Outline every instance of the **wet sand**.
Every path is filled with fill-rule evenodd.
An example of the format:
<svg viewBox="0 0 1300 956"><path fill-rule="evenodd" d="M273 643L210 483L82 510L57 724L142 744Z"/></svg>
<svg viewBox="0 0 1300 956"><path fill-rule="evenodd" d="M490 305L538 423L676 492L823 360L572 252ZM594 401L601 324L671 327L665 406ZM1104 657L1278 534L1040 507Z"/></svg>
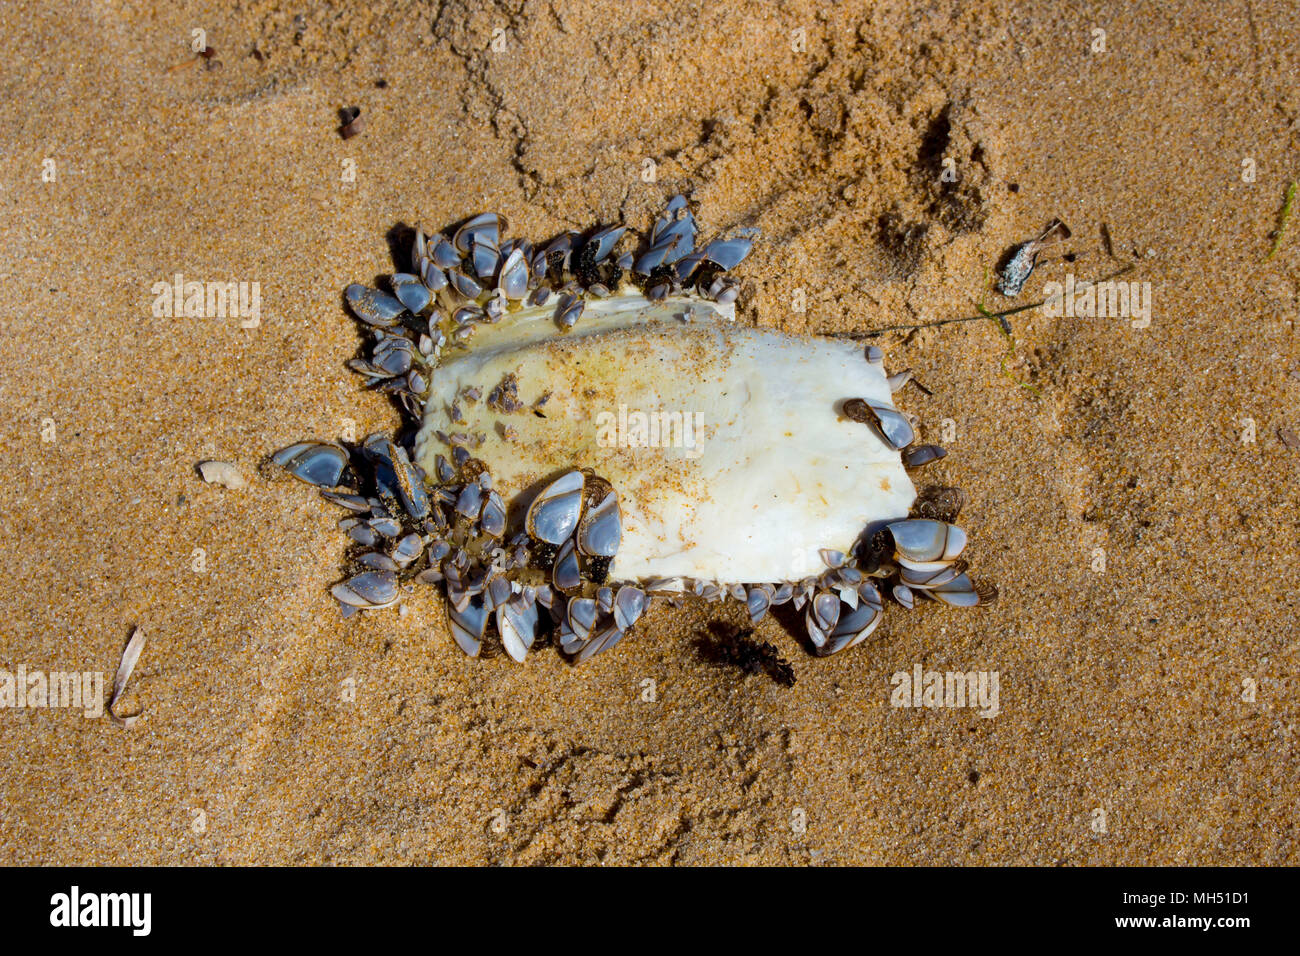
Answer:
<svg viewBox="0 0 1300 956"><path fill-rule="evenodd" d="M4 570L10 598L0 668L112 672L134 626L150 636L122 706L144 712L130 731L66 710L0 709L0 863L630 863L1297 864L1298 461L1278 429L1300 430L1300 220L1265 263L1286 187L1300 172L1300 11L1288 2L1082 3L786 4L354 4L233 3L7 4L0 16L5 37L0 294ZM392 428L397 414L344 367L360 341L339 292L394 270L387 237L396 226L439 227L484 208L504 212L514 234L541 237L603 219L643 227L674 192L688 193L706 234L755 226L763 235L741 270L740 321L795 332L854 333L1036 302L1046 282L1097 277L1134 263L1126 279L1150 283L1151 323L1017 313L1010 340L989 320L882 336L891 369L910 367L932 395L909 386L899 401L950 454L923 477L964 488L972 565L1002 593L991 609L893 608L868 644L828 660L813 658L770 617L756 630L793 664L794 687L711 661L709 623L742 619L712 606L656 610L620 648L574 670L551 650L526 662L467 660L449 638L439 597L424 590L397 611L340 620L327 593L344 553L333 510L296 482L263 480L256 463L289 441ZM999 672L1000 712L890 707L891 675L922 669ZM153 286L185 279L259 283L261 319L156 317ZM1057 215L1074 231L1013 302L983 289L1000 257ZM237 492L200 482L193 466L208 457L236 462L250 484ZM344 141L336 112L359 105L366 129ZM213 57L190 51L198 27Z"/></svg>

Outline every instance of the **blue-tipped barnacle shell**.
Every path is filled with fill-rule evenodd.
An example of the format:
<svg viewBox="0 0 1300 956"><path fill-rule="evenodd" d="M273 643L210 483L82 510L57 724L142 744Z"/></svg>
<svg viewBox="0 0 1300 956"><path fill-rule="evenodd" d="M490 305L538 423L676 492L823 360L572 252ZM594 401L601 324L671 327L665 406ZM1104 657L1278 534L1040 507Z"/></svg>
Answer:
<svg viewBox="0 0 1300 956"><path fill-rule="evenodd" d="M623 631L629 630L640 618L648 606L649 598L641 589L631 585L625 585L619 589L613 603L613 613L616 624Z"/></svg>
<svg viewBox="0 0 1300 956"><path fill-rule="evenodd" d="M325 488L333 488L342 484L349 462L348 453L340 446L319 442L300 442L280 450L271 456L271 461L295 477L308 483Z"/></svg>
<svg viewBox="0 0 1300 956"><path fill-rule="evenodd" d="M534 499L529 508L526 524L528 532L531 536L549 544L560 545L566 541L577 527L581 512L585 480L581 471L571 471L549 485Z"/></svg>
<svg viewBox="0 0 1300 956"><path fill-rule="evenodd" d="M894 540L898 556L902 559L918 564L950 562L959 557L966 544L967 538L965 532L960 528L944 522L931 519L912 519L889 524L889 530Z"/></svg>
<svg viewBox="0 0 1300 956"><path fill-rule="evenodd" d="M462 607L458 608L453 604L448 608L449 625L453 639L467 655L474 657L478 656L484 636L489 615L482 595L467 597Z"/></svg>
<svg viewBox="0 0 1300 956"><path fill-rule="evenodd" d="M345 296L352 311L357 317L370 325L384 328L396 325L406 308L398 298L378 290L369 289L358 284L352 284L345 291Z"/></svg>
<svg viewBox="0 0 1300 956"><path fill-rule="evenodd" d="M725 270L732 269L742 261L749 253L752 248L752 242L745 239L731 239L727 240L715 240L709 243L702 251L703 258Z"/></svg>
<svg viewBox="0 0 1300 956"><path fill-rule="evenodd" d="M626 231L626 226L616 226L603 229L589 237L587 241L592 247L592 262L599 263L603 261L612 253L615 246Z"/></svg>
<svg viewBox="0 0 1300 956"><path fill-rule="evenodd" d="M536 603L520 595L512 597L496 608L496 622L499 636L506 651L513 660L522 662L535 640L539 627L539 617Z"/></svg>
<svg viewBox="0 0 1300 956"><path fill-rule="evenodd" d="M461 257L452 244L443 236L438 236L430 248L430 256L433 262L439 269L445 270L461 266Z"/></svg>
<svg viewBox="0 0 1300 956"><path fill-rule="evenodd" d="M566 540L561 546L555 561L552 576L552 583L555 589L566 594L572 593L582 587L582 576L575 545L572 540Z"/></svg>
<svg viewBox="0 0 1300 956"><path fill-rule="evenodd" d="M468 272L457 269L448 270L448 276L451 287L465 299L472 300L476 299L483 291L482 285L470 276Z"/></svg>
<svg viewBox="0 0 1300 956"><path fill-rule="evenodd" d="M361 608L376 608L390 605L397 599L398 585L396 577L391 571L366 571L351 578L345 582L334 586L332 592L337 599L344 604Z"/></svg>
<svg viewBox="0 0 1300 956"><path fill-rule="evenodd" d="M855 421L871 425L896 451L905 448L916 439L911 423L900 413L890 405L876 401L860 398L853 398L844 403L844 414Z"/></svg>
<svg viewBox="0 0 1300 956"><path fill-rule="evenodd" d="M621 537L621 521L617 493L610 489L601 500L586 509L577 530L577 544L580 551L585 555L596 557L612 557L616 556Z"/></svg>
<svg viewBox="0 0 1300 956"><path fill-rule="evenodd" d="M475 237L471 247L471 257L474 273L480 281L489 280L496 272L501 259L500 250L494 245Z"/></svg>
<svg viewBox="0 0 1300 956"><path fill-rule="evenodd" d="M432 301L432 293L420 277L412 274L396 274L390 278L390 284L396 297L407 310L414 314L418 314L424 311Z"/></svg>
<svg viewBox="0 0 1300 956"><path fill-rule="evenodd" d="M499 287L507 300L517 301L523 299L528 292L529 272L528 261L522 249L514 249L506 259L501 268L499 279Z"/></svg>
<svg viewBox="0 0 1300 956"><path fill-rule="evenodd" d="M497 213L487 212L470 218L456 232L453 241L454 248L463 255L470 252L474 241L485 243L495 248L500 246L500 236L504 229L504 221Z"/></svg>

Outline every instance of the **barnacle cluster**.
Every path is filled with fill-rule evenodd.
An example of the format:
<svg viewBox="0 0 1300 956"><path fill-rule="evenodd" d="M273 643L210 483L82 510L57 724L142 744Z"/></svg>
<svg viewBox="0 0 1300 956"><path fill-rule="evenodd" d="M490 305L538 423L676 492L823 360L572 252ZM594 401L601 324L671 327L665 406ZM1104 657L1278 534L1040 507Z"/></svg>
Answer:
<svg viewBox="0 0 1300 956"><path fill-rule="evenodd" d="M483 213L442 234L415 233L410 271L391 276L388 291L349 286L344 298L369 335L368 356L349 363L370 386L391 394L411 420L401 440L377 433L353 448L326 442L299 442L270 459L350 512L339 524L355 544L349 575L332 590L345 614L393 605L409 582L443 586L451 633L464 652L476 657L493 632L509 656L520 661L543 633L555 632L561 649L577 663L619 643L657 598L741 601L754 622L787 601L799 612L815 651L827 655L862 641L879 625L887 598L910 608L918 595L961 607L989 601L995 592L972 583L961 556L967 537L947 519L912 515L917 495L905 471L943 456L935 445L915 445L912 423L893 406L891 394L907 377L885 375L881 350L735 325L736 280L728 274L750 251L751 240L740 235L696 245L697 225L683 197L676 196L633 251L617 254L628 229L621 225L566 232L542 245L505 237L500 215ZM659 420L702 422L690 445L598 440L599 431L630 406Z"/></svg>

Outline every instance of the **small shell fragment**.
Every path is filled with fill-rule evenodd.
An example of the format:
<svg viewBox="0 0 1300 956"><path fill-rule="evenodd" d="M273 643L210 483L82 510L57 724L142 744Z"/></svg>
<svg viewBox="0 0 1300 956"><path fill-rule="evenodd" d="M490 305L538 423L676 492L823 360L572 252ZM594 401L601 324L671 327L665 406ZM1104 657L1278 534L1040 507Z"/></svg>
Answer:
<svg viewBox="0 0 1300 956"><path fill-rule="evenodd" d="M1040 235L1018 246L999 275L998 286L1000 292L1007 297L1015 297L1021 291L1037 264L1038 256L1044 246L1056 241L1070 238L1072 232L1058 219L1053 219Z"/></svg>
<svg viewBox="0 0 1300 956"><path fill-rule="evenodd" d="M247 483L237 467L233 463L213 460L206 460L198 463L198 471L205 482L217 484L232 490L238 490L246 487Z"/></svg>
<svg viewBox="0 0 1300 956"><path fill-rule="evenodd" d="M114 723L126 729L130 729L142 713L142 709L131 715L119 715L116 711L116 704L123 693L146 643L145 633L141 628L136 627L123 651L115 677L108 707L108 712Z"/></svg>
<svg viewBox="0 0 1300 956"><path fill-rule="evenodd" d="M339 133L344 140L349 139L361 133L365 127L365 121L361 116L360 107L350 106L339 110L340 122Z"/></svg>

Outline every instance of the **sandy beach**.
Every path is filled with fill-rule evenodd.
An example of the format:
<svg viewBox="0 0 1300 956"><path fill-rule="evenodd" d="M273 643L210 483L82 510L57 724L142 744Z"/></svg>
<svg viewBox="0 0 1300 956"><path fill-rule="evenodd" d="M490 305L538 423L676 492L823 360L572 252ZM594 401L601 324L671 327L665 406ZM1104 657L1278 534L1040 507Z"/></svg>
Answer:
<svg viewBox="0 0 1300 956"><path fill-rule="evenodd" d="M238 0L234 3L15 0L0 12L5 37L0 287L4 572L10 594L0 670L102 672L106 687L136 626L149 638L119 709L141 715L130 730L70 708L0 707L0 864L1298 864L1300 624L1300 212L1274 244L1288 187L1300 172L1300 8L1284 0L1014 4L991 0L934 3L368 2ZM644 229L673 194L687 195L706 235L753 227L761 236L741 268L737 321L796 334L846 335L1037 303L1048 283L1125 273L1146 292L1149 316L1053 316L1036 307L1008 317L881 334L889 365L917 378L897 399L950 454L926 469L925 482L963 488L971 564L1001 592L994 607L893 609L867 644L817 659L769 615L754 631L792 666L793 687L718 660L718 631L746 623L739 606L657 607L617 649L573 668L552 648L517 663L466 658L449 637L442 597L425 587L396 609L341 619L329 595L345 553L334 510L298 481L266 479L257 465L291 441L394 429L397 412L346 368L361 342L340 291L394 271L394 235L496 209L515 234L541 238L602 220ZM894 674L996 671L998 710L890 706ZM180 281L257 283L257 316L159 316L155 286ZM1013 300L989 288L1000 261L1057 216L1070 227ZM236 463L248 486L205 485L194 466L207 458ZM345 139L338 111L357 106L365 128Z"/></svg>

